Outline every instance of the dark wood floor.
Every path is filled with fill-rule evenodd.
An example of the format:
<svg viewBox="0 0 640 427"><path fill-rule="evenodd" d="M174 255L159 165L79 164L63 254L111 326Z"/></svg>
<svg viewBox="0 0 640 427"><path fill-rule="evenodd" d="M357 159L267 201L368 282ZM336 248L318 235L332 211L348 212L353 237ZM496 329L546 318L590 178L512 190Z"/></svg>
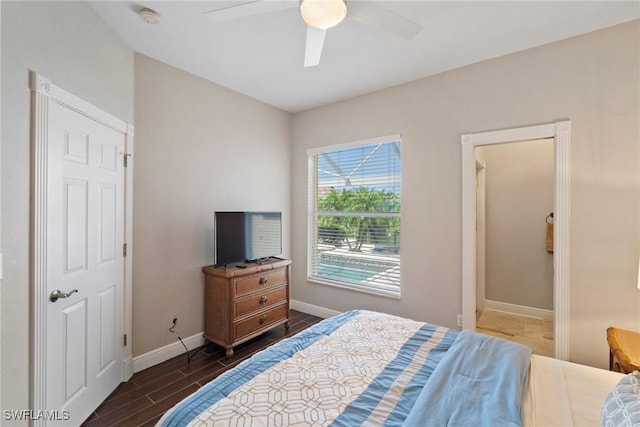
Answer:
<svg viewBox="0 0 640 427"><path fill-rule="evenodd" d="M255 353L286 337L305 329L321 320L317 317L292 310L289 331L280 326L254 339L236 347L232 357L226 359L224 349L214 344L207 345L198 350L192 350L191 354L195 353L188 366L186 353L135 374L129 381L120 385L85 422L82 426L153 426L169 408L202 386Z"/></svg>

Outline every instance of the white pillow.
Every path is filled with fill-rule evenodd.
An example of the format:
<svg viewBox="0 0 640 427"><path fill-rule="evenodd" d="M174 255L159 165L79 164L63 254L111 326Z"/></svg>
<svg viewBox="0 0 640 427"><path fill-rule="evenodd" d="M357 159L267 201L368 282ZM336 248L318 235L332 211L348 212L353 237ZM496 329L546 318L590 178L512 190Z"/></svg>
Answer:
<svg viewBox="0 0 640 427"><path fill-rule="evenodd" d="M606 398L601 413L601 423L603 427L631 427L640 426L640 371L636 371L623 377Z"/></svg>

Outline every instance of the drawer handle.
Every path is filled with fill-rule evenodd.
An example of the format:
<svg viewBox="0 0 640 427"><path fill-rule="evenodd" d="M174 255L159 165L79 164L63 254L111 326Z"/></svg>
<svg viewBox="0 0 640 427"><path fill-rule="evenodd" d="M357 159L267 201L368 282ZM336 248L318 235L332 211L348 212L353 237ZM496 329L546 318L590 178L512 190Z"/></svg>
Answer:
<svg viewBox="0 0 640 427"><path fill-rule="evenodd" d="M262 296L259 301L261 305L266 303L268 299L266 295L264 296Z"/></svg>
<svg viewBox="0 0 640 427"><path fill-rule="evenodd" d="M267 315L262 315L259 319L259 324L262 325L266 323L267 321Z"/></svg>
<svg viewBox="0 0 640 427"><path fill-rule="evenodd" d="M266 284L268 280L267 277L261 277L259 280L259 284L261 285L265 285Z"/></svg>

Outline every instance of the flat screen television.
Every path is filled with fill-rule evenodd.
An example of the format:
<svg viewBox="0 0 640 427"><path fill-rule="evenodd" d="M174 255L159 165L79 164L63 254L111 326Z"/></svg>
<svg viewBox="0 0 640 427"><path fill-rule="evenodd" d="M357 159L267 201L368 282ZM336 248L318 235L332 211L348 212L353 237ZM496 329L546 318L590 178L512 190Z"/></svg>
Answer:
<svg viewBox="0 0 640 427"><path fill-rule="evenodd" d="M214 261L217 266L221 266L246 262L254 262L282 255L282 224L280 212L255 212L243 211L241 212L214 212Z"/></svg>

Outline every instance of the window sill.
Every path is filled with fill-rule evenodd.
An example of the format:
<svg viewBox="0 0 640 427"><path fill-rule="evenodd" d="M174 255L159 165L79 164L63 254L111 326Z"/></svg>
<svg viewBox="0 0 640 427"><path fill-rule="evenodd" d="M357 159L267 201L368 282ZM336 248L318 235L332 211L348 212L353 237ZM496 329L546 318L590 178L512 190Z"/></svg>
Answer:
<svg viewBox="0 0 640 427"><path fill-rule="evenodd" d="M401 296L400 290L396 291L375 289L373 288L351 284L336 282L315 277L307 277L307 282L343 289L373 295L379 296L391 299L400 300Z"/></svg>

